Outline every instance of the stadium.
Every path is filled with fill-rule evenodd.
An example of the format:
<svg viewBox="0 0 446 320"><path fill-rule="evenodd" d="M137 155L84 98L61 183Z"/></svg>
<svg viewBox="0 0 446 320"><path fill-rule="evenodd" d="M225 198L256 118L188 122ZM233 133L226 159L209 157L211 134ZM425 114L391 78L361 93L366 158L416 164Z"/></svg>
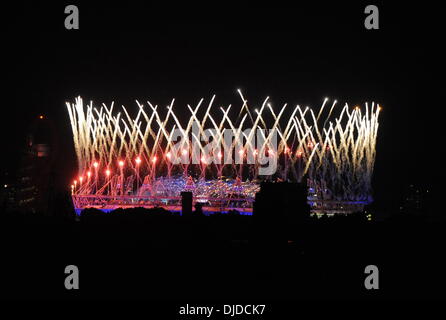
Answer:
<svg viewBox="0 0 446 320"><path fill-rule="evenodd" d="M107 212L119 208L142 207L162 207L171 211L181 211L181 192L192 192L193 204L200 204L206 213L236 210L242 214L252 214L253 202L262 181L289 181L308 184L308 201L313 213L348 213L361 210L372 201L371 181L375 159L378 119L381 107L374 103L351 107L347 104L338 108L336 100L324 99L319 109L315 111L309 107L281 105L273 107L268 96L258 107L252 107L239 89L240 107L217 105L215 94L207 101L202 97L195 106L188 105L177 114L175 110L175 99L163 107L151 103L143 104L136 101L137 109L128 111L124 106L117 113L113 104L95 107L92 102L85 105L81 97L76 98L74 103L66 102L72 129L74 145L78 162L78 173L71 186L73 204L78 215L84 208L97 208Z"/></svg>

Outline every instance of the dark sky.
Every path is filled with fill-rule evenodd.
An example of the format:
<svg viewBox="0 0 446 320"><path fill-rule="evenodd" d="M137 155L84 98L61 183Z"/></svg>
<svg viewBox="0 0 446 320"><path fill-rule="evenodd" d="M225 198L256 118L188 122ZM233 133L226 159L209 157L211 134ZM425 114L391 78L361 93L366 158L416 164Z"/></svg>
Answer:
<svg viewBox="0 0 446 320"><path fill-rule="evenodd" d="M404 186L410 182L431 186L434 170L426 166L426 149L434 147L430 109L441 101L440 93L429 85L436 71L437 44L440 40L434 15L440 9L399 5L392 7L388 3L375 2L380 10L380 30L370 31L364 29L364 4L339 4L328 6L318 1L312 6L283 6L244 7L226 2L203 6L198 4L179 7L173 2L162 7L133 4L122 5L106 3L93 5L89 2L73 2L41 5L25 4L3 8L1 37L3 57L2 132L5 153L1 158L2 171L13 170L24 142L25 133L39 114L44 114L55 126L60 147L59 178L62 184L68 185L74 171L75 162L69 121L64 102L78 95L98 103L112 101L132 107L136 98L142 101L149 99L159 104L166 104L175 96L177 109L202 97L209 98L215 92L222 104L238 103L237 88L242 88L249 101L259 101L269 94L274 102L318 106L325 96L353 105L373 100L385 106L380 123L374 187L377 206L387 209L396 207ZM80 30L64 30L64 6L75 3L80 9Z"/></svg>

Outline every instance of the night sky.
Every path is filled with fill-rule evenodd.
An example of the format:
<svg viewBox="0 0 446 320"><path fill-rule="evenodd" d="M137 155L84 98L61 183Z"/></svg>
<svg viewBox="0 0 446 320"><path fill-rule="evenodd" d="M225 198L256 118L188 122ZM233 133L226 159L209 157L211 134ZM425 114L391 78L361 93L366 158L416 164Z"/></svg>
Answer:
<svg viewBox="0 0 446 320"><path fill-rule="evenodd" d="M328 6L318 3L311 7L243 7L225 2L216 5L179 7L173 3L165 7L134 5L119 6L106 3L99 5L75 1L41 6L27 4L3 8L2 23L3 82L1 135L3 140L2 171L14 171L30 125L42 114L55 125L60 146L58 168L60 185L68 186L75 171L75 159L68 116L64 102L80 95L88 101L122 104L130 109L135 106L135 99L142 101L150 100L160 105L167 104L175 97L177 110L189 103L194 104L202 97L209 99L214 92L222 105L240 103L235 90L240 87L251 104L259 102L269 95L275 105L286 103L318 107L326 96L354 105L373 100L380 103L384 108L381 114L374 183L376 206L384 211L396 210L405 185L413 182L430 189L435 173L435 162L426 161L426 150L438 148L432 138L430 119L441 100L441 93L429 85L438 66L433 62L437 55L436 44L440 39L433 26L438 22L429 14L438 10L430 8L390 6L375 1L380 10L380 30L368 31L363 27L365 4ZM77 4L80 12L80 30L64 30L64 7L69 4Z"/></svg>

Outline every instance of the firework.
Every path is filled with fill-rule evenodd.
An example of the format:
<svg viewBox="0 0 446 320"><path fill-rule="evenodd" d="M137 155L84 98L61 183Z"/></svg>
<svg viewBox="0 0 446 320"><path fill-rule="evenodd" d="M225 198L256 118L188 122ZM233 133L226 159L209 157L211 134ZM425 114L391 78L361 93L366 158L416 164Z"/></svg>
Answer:
<svg viewBox="0 0 446 320"><path fill-rule="evenodd" d="M103 200L109 197L130 197L131 201L163 199L178 199L181 191L192 190L195 199L244 199L240 206L250 207L261 180L290 180L300 182L305 179L309 186L309 201L315 204L321 201L339 203L368 203L372 200L371 180L373 172L380 106L373 103L351 108L346 104L342 107L337 107L337 102L325 99L317 112L308 107L282 105L277 110L266 97L258 108L252 108L239 90L241 101L239 108L217 105L215 95L207 103L202 97L195 106L187 105L187 114L176 115L173 99L168 106L160 107L149 102L143 104L136 101L136 110L129 111L123 106L115 113L114 103L96 108L91 101L87 106L79 96L74 103L67 103L79 169L78 176L72 186L72 191L77 200L101 196ZM267 174L261 174L266 159L274 164L274 171ZM234 138L226 139L229 131Z"/></svg>

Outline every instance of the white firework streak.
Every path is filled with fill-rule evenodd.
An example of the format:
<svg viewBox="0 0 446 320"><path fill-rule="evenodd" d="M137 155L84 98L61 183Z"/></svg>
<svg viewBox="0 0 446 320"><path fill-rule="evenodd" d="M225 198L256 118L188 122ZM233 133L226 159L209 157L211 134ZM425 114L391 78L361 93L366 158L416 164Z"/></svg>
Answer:
<svg viewBox="0 0 446 320"><path fill-rule="evenodd" d="M98 109L93 106L93 101L85 106L81 97L77 97L74 103L66 103L71 124L80 177L91 176L94 162L97 168L110 170L112 177L104 181L102 172L96 173L96 192L86 182L82 191L92 193L103 192L103 188L98 187L99 183L107 184L119 178L123 185L124 173L137 171L138 175L145 176L144 181L181 172L187 177L191 169L198 170L201 178L211 180L220 178L223 174L243 180L255 180L259 178L258 170L261 165L258 155L271 151L273 131L277 132L278 140L274 157L280 169L268 178L290 179L301 182L305 177L312 187L330 194L332 199L346 201L371 201L371 182L374 166L380 106L374 103L351 109L346 103L336 115L336 99L328 109L329 99L325 99L316 113L308 107L302 108L298 105L290 109L286 103L276 113L269 102L269 96L265 99L259 109L252 109L243 95L238 91L242 101L240 109L236 111L235 122L230 119L231 105L217 107L213 95L204 111L204 98L200 99L195 107L187 105L188 119L184 123L184 111L180 118L174 112L174 98L167 107L167 113L162 113L160 108L148 101L146 106L136 101L138 108L134 119L123 105L121 112L114 113L114 102L109 107L104 104ZM242 163L213 162L208 164L205 146L209 142L201 139L206 129L210 129L214 145L227 154L240 153ZM174 157L191 159L194 145L202 155L200 164L181 163L176 165L171 161ZM192 137L184 140L176 150L173 134L177 129L183 137ZM224 137L229 129L239 138L228 144ZM257 131L262 133L263 145L252 144ZM254 153L254 163L243 163L250 151ZM214 157L223 158L219 150ZM198 124L198 132L194 132L194 124ZM244 141L240 146L235 141ZM248 128L254 129L245 134ZM139 163L134 162L138 157Z"/></svg>

